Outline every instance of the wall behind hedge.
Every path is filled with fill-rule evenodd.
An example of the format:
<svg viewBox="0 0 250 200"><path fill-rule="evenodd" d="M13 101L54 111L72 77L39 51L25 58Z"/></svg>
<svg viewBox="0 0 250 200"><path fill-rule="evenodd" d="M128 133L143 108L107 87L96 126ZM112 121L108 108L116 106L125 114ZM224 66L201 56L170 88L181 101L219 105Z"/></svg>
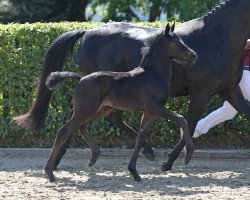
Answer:
<svg viewBox="0 0 250 200"><path fill-rule="evenodd" d="M68 80L57 89L55 91L50 106L49 112L43 132L38 135L17 126L12 120L12 116L24 113L28 111L35 96L36 87L40 74L44 56L49 46L54 39L62 33L71 30L81 28L88 29L102 25L99 23L67 23L51 23L19 24L0 25L0 93L0 146L5 147L51 147L57 130L65 121L71 106L72 89L77 82ZM235 119L213 128L208 135L199 139L197 145L203 147L250 147L250 133L249 122L243 117L237 116ZM129 140L118 128L111 126L106 120L102 119L97 122L93 123L89 126L89 130L96 138L101 146L106 147L125 146L132 147L133 142ZM156 120L151 130L150 141L156 147L172 147L176 142L179 137L179 128L171 122L160 120ZM186 97L177 98L171 99L166 106L174 111L184 115L187 111L189 99ZM124 114L125 121L135 129L138 128L141 112L136 113L128 112ZM204 116L222 104L222 100L214 97L207 106L203 116ZM74 56L67 61L64 69L79 72ZM80 134L76 133L72 139L71 145L79 147L84 144ZM159 27L165 25L161 23L139 23L149 26ZM77 51L79 45L78 41L74 51Z"/></svg>

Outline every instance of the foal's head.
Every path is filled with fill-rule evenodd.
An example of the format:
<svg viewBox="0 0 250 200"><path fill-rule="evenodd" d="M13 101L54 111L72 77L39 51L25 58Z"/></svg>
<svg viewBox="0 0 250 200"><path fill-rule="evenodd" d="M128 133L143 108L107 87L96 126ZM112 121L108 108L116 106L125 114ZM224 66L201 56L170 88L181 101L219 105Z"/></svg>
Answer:
<svg viewBox="0 0 250 200"><path fill-rule="evenodd" d="M177 61L193 63L197 60L198 57L195 51L188 47L177 34L174 33L175 23L171 26L168 23L165 28L165 29L162 34L162 37L159 37L158 44L162 45L160 50L163 55L167 58L169 59L173 59Z"/></svg>

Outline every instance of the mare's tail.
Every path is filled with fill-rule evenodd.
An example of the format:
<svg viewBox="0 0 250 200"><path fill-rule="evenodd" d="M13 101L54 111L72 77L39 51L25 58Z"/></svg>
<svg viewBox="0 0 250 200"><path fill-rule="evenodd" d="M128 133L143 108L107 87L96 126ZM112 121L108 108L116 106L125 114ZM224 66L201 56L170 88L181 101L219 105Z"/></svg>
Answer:
<svg viewBox="0 0 250 200"><path fill-rule="evenodd" d="M46 86L51 90L53 90L57 85L57 84L66 79L70 78L74 78L78 80L80 80L82 78L79 74L72 72L65 71L63 72L52 72L48 77L46 81Z"/></svg>
<svg viewBox="0 0 250 200"><path fill-rule="evenodd" d="M71 54L74 46L77 40L83 36L86 31L82 29L71 31L62 34L55 40L48 50L45 56L45 60L43 66L43 67L38 86L37 96L33 103L33 104L29 111L25 114L14 117L13 116L13 120L23 127L28 128L36 132L40 132L43 126L47 113L49 105L50 100L52 95L52 91L47 88L45 84L46 79L49 74L54 71L61 71L67 55Z"/></svg>

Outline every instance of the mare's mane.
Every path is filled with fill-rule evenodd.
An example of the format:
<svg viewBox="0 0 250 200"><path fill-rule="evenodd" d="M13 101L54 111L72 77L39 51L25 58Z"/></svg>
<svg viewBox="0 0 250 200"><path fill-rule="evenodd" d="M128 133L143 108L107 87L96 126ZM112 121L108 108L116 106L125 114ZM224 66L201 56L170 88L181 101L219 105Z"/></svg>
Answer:
<svg viewBox="0 0 250 200"><path fill-rule="evenodd" d="M150 64L150 61L155 47L158 42L159 39L162 35L163 37L164 31L161 32L161 33L154 35L150 36L144 43L144 45L141 49L142 57L140 65L140 67L145 68L149 68Z"/></svg>
<svg viewBox="0 0 250 200"><path fill-rule="evenodd" d="M221 0L220 3L215 6L202 17L205 19L209 19L207 18L212 17L218 14L218 12L220 12L223 8L223 10L229 8L227 7L231 7L233 3L235 3L239 1L240 0Z"/></svg>

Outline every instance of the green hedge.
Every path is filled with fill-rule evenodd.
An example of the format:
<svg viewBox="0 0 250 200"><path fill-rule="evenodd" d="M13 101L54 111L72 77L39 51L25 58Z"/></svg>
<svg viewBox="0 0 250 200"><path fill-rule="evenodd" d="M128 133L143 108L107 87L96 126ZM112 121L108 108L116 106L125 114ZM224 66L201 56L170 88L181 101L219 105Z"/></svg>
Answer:
<svg viewBox="0 0 250 200"><path fill-rule="evenodd" d="M46 51L53 40L62 33L71 30L81 28L89 29L101 25L100 23L50 23L18 24L0 25L0 86L1 90L0 95L0 146L5 147L51 147L57 130L65 121L71 106L72 89L76 83L70 80L59 87L54 93L50 106L49 113L44 131L38 135L17 126L12 120L12 116L27 112L30 107L35 94L36 87L41 70L44 56ZM198 146L207 147L250 147L249 136L250 129L247 120L237 115L235 119L218 126L211 130L209 135L202 138L198 141ZM103 119L90 125L89 130L103 147L127 146L131 147L132 143L120 130L112 126ZM174 123L161 120L156 120L151 130L150 140L155 147L172 147L176 142L179 137L179 128ZM178 113L183 114L187 113L188 98L183 97L172 99L166 106ZM126 112L124 117L126 122L136 129L138 128L140 117L140 113L136 113ZM204 116L222 104L221 100L217 98L213 98L210 102L205 111ZM80 72L74 57L68 60L64 69ZM80 147L84 142L80 135L77 132L72 139L71 145ZM161 23L139 23L149 26L159 27L164 25ZM79 41L75 49L76 52Z"/></svg>

